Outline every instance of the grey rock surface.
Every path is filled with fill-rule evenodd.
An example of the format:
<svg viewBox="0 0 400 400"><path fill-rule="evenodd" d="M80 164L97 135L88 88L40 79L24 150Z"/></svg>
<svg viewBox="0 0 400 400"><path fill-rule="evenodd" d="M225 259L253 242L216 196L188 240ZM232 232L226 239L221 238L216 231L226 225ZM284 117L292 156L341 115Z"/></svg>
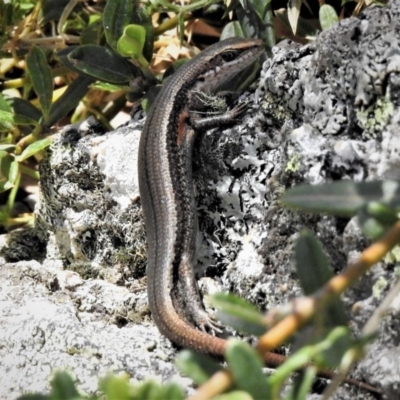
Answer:
<svg viewBox="0 0 400 400"><path fill-rule="evenodd" d="M124 314L135 309L146 313L147 307L144 292L136 296L126 288L101 280L84 280L76 273L64 270L61 263L48 261L42 264L34 261L22 261L14 264L2 263L0 270L0 279L2 286L0 293L0 332L1 354L0 399L15 399L20 393L33 392L43 392L49 390L49 381L54 370L67 370L74 378L84 393L93 393L97 391L99 377L105 377L109 372L126 373L135 381L151 377L158 380L173 380L184 386L190 385L189 380L179 376L171 362L172 348L159 334L156 327L147 323L120 323L130 317Z"/></svg>
<svg viewBox="0 0 400 400"><path fill-rule="evenodd" d="M281 208L279 199L284 190L299 183L320 183L345 179L357 181L400 178L399 94L400 48L400 1L394 1L388 8L372 7L359 17L345 20L319 36L316 42L306 46L285 42L274 48L273 57L264 64L256 95L260 102L251 106L245 120L220 134L207 133L196 156L195 174L200 232L197 272L209 276L199 281L206 291L230 290L246 298L265 310L284 303L301 293L292 261L295 240L303 227L312 230L321 242L335 271L340 271L368 245L355 220L295 213ZM189 388L189 381L180 377L170 362L175 351L166 339L161 337L148 315L144 282L145 240L138 199L136 168L137 144L144 119L139 119L107 135L93 122L67 129L58 136L41 168L41 201L37 209L39 238L48 245L45 263L5 263L21 256L10 243L2 245L4 260L0 268L1 336L0 356L1 396L8 398L23 391L45 389L53 368L68 368L74 375L83 391L94 392L97 377L108 372L127 371L135 380L150 376L163 380L177 379ZM398 298L391 306L380 328L379 336L352 375L383 387L388 399L400 399L399 338L400 309ZM344 296L354 333L358 334L395 279L396 255L378 265ZM372 399L368 393L345 386L336 393L336 399Z"/></svg>

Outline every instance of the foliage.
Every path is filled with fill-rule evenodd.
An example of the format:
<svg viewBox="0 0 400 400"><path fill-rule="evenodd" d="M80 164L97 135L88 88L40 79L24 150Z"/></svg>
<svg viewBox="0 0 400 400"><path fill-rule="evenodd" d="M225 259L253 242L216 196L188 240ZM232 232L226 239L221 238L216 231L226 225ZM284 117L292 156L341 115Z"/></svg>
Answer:
<svg viewBox="0 0 400 400"><path fill-rule="evenodd" d="M48 395L38 394L28 394L20 396L17 400L101 400L105 399L110 400L153 400L170 399L179 400L184 398L183 391L175 384L171 384L161 385L154 381L148 381L135 385L129 385L129 378L127 375L117 376L109 376L101 380L99 385L100 395L88 396L80 394L73 380L69 374L65 372L56 372L51 382L51 390Z"/></svg>
<svg viewBox="0 0 400 400"><path fill-rule="evenodd" d="M149 92L158 82L159 71L152 64L156 37L171 29L176 29L182 44L191 21L200 16L207 26L215 27L220 18L212 17L214 11L223 12L227 18L233 11L237 19L226 24L221 33L222 39L231 35L263 37L268 51L283 34L282 26L291 28L290 37L302 42L315 35L319 29L327 29L343 17L359 9L348 9L348 1L338 8L322 5L310 21L303 19L301 11L305 4L302 0L293 0L283 6L284 11L273 14L271 2L236 0L223 7L214 0L200 0L188 5L179 5L164 0L142 3L129 0L110 0L90 9L85 2L62 0L18 0L0 1L0 76L4 81L0 98L0 191L9 191L8 201L0 210L0 225L12 226L11 214L22 174L39 179L37 170L28 162L32 157L40 161L42 151L50 145L53 126L83 119L92 111L107 124L125 104L126 96L135 101L150 98ZM285 395L287 399L302 399L310 389L317 369L307 363L312 359L317 367L330 368L341 367L350 353L353 361L361 356L370 336L354 339L350 335L342 304L337 296L331 295L324 312L311 320L312 334L307 333L309 344L295 353L268 378L262 374L262 357L252 348L243 342L231 341L226 354L227 364L235 391L217 397L223 399L245 399L267 397L278 398L281 388L294 371L306 366L302 382ZM374 238L380 238L398 221L399 201L397 182L376 182L364 183L343 182L316 187L300 187L288 192L283 199L283 204L308 211L350 216L357 215L365 233ZM88 397L80 394L71 378L65 373L57 373L52 381L52 389L49 395L30 394L19 397L24 400L31 399L135 399L183 398L182 390L174 385L160 385L154 382L144 382L133 386L129 385L127 377L108 377L100 383L101 397ZM331 268L319 243L309 232L300 234L295 250L295 264L305 295L315 293L332 278ZM231 295L217 295L212 299L222 321L236 329L261 336L270 326L265 317L251 305ZM198 384L202 384L221 369L219 365L203 356L185 352L177 358L177 366ZM112 101L114 108L105 100L110 87L116 93ZM272 22L278 29L274 36ZM86 107L78 107L81 101ZM155 20L159 26L152 27Z"/></svg>
<svg viewBox="0 0 400 400"><path fill-rule="evenodd" d="M396 181L355 182L347 181L337 182L315 186L303 185L297 186L286 193L282 200L283 204L295 208L299 208L305 211L318 213L323 212L334 215L345 216L357 216L360 224L365 234L374 239L381 237L387 230L397 222L400 209L400 183Z"/></svg>
<svg viewBox="0 0 400 400"><path fill-rule="evenodd" d="M38 173L32 159L41 160L41 151L52 142L42 140L55 131L53 126L82 120L92 113L110 128L109 121L125 106L126 98L135 102L142 100L142 105L146 106L153 96L153 88L158 82L158 75L161 71L154 57L155 38L164 35L165 31L175 30L181 44L195 33L193 21L200 18L203 30L214 36L221 27L220 21L222 14L226 22L221 33L221 39L231 36L258 37L264 39L268 53L278 38L283 38L289 22L295 36L288 36L302 41L298 30L304 32L302 38L315 36L319 28L318 19L318 8L311 10L315 15L314 19L302 20L302 11L309 6L301 0L290 2L287 9L285 1L278 5L274 15L270 1L238 0L222 4L214 0L198 0L188 5L162 0L147 2L116 0L91 4L85 2L61 0L0 0L0 78L5 82L1 85L0 102L0 163L1 167L0 192L9 191L7 203L0 208L0 224L10 228L15 224L10 216L22 174L38 179ZM337 19L338 8L323 11L327 6L321 6L321 27L326 28ZM352 9L346 1L341 7L341 16L349 15ZM16 158L28 147L31 160ZM110 89L115 93L111 101L106 99ZM173 44L174 36L165 36L166 40ZM230 22L230 16L236 16Z"/></svg>

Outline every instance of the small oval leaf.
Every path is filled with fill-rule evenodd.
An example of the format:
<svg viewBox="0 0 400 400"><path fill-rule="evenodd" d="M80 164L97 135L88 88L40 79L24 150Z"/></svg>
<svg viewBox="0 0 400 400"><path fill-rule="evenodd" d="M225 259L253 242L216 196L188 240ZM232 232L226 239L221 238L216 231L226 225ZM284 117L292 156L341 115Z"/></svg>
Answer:
<svg viewBox="0 0 400 400"><path fill-rule="evenodd" d="M0 110L0 131L9 131L13 129L15 125L14 116L15 115L11 112L9 112L2 110Z"/></svg>
<svg viewBox="0 0 400 400"><path fill-rule="evenodd" d="M3 152L7 152L8 155L8 152L12 152L15 148L16 146L13 144L0 144L0 151Z"/></svg>
<svg viewBox="0 0 400 400"><path fill-rule="evenodd" d="M15 114L26 117L33 121L39 121L42 116L42 114L39 109L38 109L28 101L24 99L15 97L11 99L10 100L10 105L11 105L13 109Z"/></svg>
<svg viewBox="0 0 400 400"><path fill-rule="evenodd" d="M14 114L11 106L1 93L0 94L0 131L7 131L12 130L15 124L14 121L13 113Z"/></svg>
<svg viewBox="0 0 400 400"><path fill-rule="evenodd" d="M0 158L0 192L3 192L12 188L16 180L15 171L15 158L7 154Z"/></svg>
<svg viewBox="0 0 400 400"><path fill-rule="evenodd" d="M52 141L52 137L48 137L40 140L38 140L28 146L24 150L20 155L16 157L16 159L19 163L23 161L35 154L51 145Z"/></svg>
<svg viewBox="0 0 400 400"><path fill-rule="evenodd" d="M269 385L262 371L264 365L258 353L249 345L237 339L229 339L225 355L229 369L233 376L236 387L247 392L255 399L266 399L271 398Z"/></svg>
<svg viewBox="0 0 400 400"><path fill-rule="evenodd" d="M8 113L12 113L12 108L9 103L0 92L0 111L6 112Z"/></svg>
<svg viewBox="0 0 400 400"><path fill-rule="evenodd" d="M258 336L266 332L266 327L262 315L257 308L245 300L238 297L232 294L220 293L207 297L212 305L217 308L217 317L224 325L228 325L239 331Z"/></svg>
<svg viewBox="0 0 400 400"><path fill-rule="evenodd" d="M158 400L162 398L159 395L161 391L161 385L158 383L154 381L146 381L141 383L137 386L135 396L136 394L136 399Z"/></svg>
<svg viewBox="0 0 400 400"><path fill-rule="evenodd" d="M299 236L295 244L295 263L296 269L303 291L305 295L311 295L319 289L331 279L333 272L326 256L318 240L308 231L303 231ZM347 320L343 306L339 298L335 298L325 309L317 319L319 323L319 331L321 334L323 330L320 324L324 324L324 327L329 329L334 326L347 324Z"/></svg>
<svg viewBox="0 0 400 400"><path fill-rule="evenodd" d="M320 8L319 13L319 18L322 29L325 30L330 28L334 25L339 21L339 19L335 10L332 6L327 4L323 4Z"/></svg>
<svg viewBox="0 0 400 400"><path fill-rule="evenodd" d="M19 176L20 171L19 170L19 165L18 163L15 159L11 162L10 167L8 179L10 183L14 186Z"/></svg>
<svg viewBox="0 0 400 400"><path fill-rule="evenodd" d="M253 399L254 398L244 391L234 390L234 391L214 397L213 396L213 400L255 400Z"/></svg>
<svg viewBox="0 0 400 400"><path fill-rule="evenodd" d="M62 400L68 400L79 397L79 394L77 390L74 382L69 374L65 372L57 372L54 376L51 382L52 391L51 392L51 398Z"/></svg>
<svg viewBox="0 0 400 400"><path fill-rule="evenodd" d="M360 208L372 201L380 201L392 207L400 207L400 183L395 181L389 181L363 182L357 183L349 181L341 181L327 184L313 186L309 185L299 185L287 191L282 198L282 202L284 206L298 208L308 212L324 212L335 215L346 216L354 216Z"/></svg>
<svg viewBox="0 0 400 400"><path fill-rule="evenodd" d="M82 45L86 45L91 44L98 45L101 43L101 39L103 35L103 22L101 19L97 19L99 20L93 22L85 28L82 32L80 36L80 44Z"/></svg>
<svg viewBox="0 0 400 400"><path fill-rule="evenodd" d="M47 121L52 101L53 87L53 80L51 75L51 71L48 65L44 52L37 46L33 46L28 54L26 58L28 72L35 92L38 97L45 120Z"/></svg>
<svg viewBox="0 0 400 400"><path fill-rule="evenodd" d="M51 396L40 394L26 394L17 398L17 400L51 400L50 397Z"/></svg>
<svg viewBox="0 0 400 400"><path fill-rule="evenodd" d="M117 50L117 44L118 40L122 35L125 26L131 22L134 1L130 0L113 0L106 3L103 14L103 22L104 30L107 42L116 52Z"/></svg>
<svg viewBox="0 0 400 400"><path fill-rule="evenodd" d="M134 68L128 61L112 50L104 47L93 45L85 45L77 48L68 55L68 60L79 70L102 81L119 84L126 83L132 78Z"/></svg>
<svg viewBox="0 0 400 400"><path fill-rule="evenodd" d="M154 398L154 400L172 399L175 400L183 400L185 397L182 389L177 384L173 383L168 383L170 384L164 384L160 389L158 394Z"/></svg>
<svg viewBox="0 0 400 400"><path fill-rule="evenodd" d="M184 350L179 353L175 359L175 364L180 371L185 375L192 379L196 384L200 385L204 383L215 373L223 368L218 364L210 357L187 350Z"/></svg>
<svg viewBox="0 0 400 400"><path fill-rule="evenodd" d="M331 268L328 260L318 240L309 231L302 231L295 243L295 261L297 273L304 293L306 295L310 295L319 289L333 276L333 272Z"/></svg>
<svg viewBox="0 0 400 400"><path fill-rule="evenodd" d="M153 27L152 22L152 16L150 12L149 13L150 9L139 2L134 2L134 11L130 23L142 26L145 29L146 33L145 35L146 39L142 53L148 62L152 59L153 51L154 36L155 36Z"/></svg>
<svg viewBox="0 0 400 400"><path fill-rule="evenodd" d="M141 65L147 68L148 64L142 53L144 47L146 36L146 31L143 26L137 25L132 24L125 27L124 32L120 39L118 40L117 45L118 53L125 57L130 57L139 61L140 65Z"/></svg>
<svg viewBox="0 0 400 400"><path fill-rule="evenodd" d="M133 390L129 384L129 378L127 374L124 374L120 376L109 376L101 380L100 385L101 390L103 391L105 395L108 400L129 400L133 398L131 394Z"/></svg>
<svg viewBox="0 0 400 400"><path fill-rule="evenodd" d="M90 77L81 75L76 78L68 87L62 95L52 106L50 113L49 120L46 122L49 127L58 121L66 115L73 109L74 109L81 100L85 95L89 89L89 87L94 81L94 79Z"/></svg>

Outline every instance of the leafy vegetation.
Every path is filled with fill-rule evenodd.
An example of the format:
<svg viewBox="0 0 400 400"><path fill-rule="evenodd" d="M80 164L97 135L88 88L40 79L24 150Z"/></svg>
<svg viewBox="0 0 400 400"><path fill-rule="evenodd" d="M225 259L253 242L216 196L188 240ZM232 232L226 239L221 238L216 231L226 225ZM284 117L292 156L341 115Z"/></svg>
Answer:
<svg viewBox="0 0 400 400"><path fill-rule="evenodd" d="M175 61L171 56L169 63L158 63L154 53L166 55L166 46L155 41L162 38L169 44L182 44L197 32L193 20L201 20L203 30L223 38L232 35L262 37L268 52L277 39L286 35L303 42L315 36L318 29L328 29L333 23L354 11L359 11L359 4L349 8L348 1L338 10L327 4L316 10L314 19L306 20L301 13L302 1L280 4L281 11L272 10L271 2L234 1L225 6L213 0L200 0L187 5L161 0L144 3L128 0L88 1L45 0L37 2L32 0L0 1L0 76L3 80L0 98L0 192L8 192L7 201L0 210L0 222L6 229L22 221L10 216L23 175L39 179L35 161L40 161L42 151L50 145L52 135L60 126L83 119L92 113L108 127L115 115L126 107L126 97L134 104L141 102L144 108L152 98L161 73ZM397 182L376 182L357 184L348 181L315 188L301 187L288 192L282 200L285 205L307 211L349 216L357 215L366 234L378 241L379 249L373 246L368 249L368 261L362 257L344 271L340 286L333 275L328 261L319 242L308 231L300 234L295 250L296 269L305 295L303 313L293 306L265 316L244 301L231 295L219 295L212 298L222 321L238 330L259 336L258 352L243 342L231 341L226 356L228 373L210 359L184 351L177 359L177 367L208 392L208 379L216 377L219 399L278 398L281 388L294 371L305 366L303 377L286 395L285 399L302 399L310 389L318 368L339 368L343 376L353 363L362 357L365 346L373 337L379 318L364 331L363 337L354 340L350 335L342 305L338 296L374 263L379 261L400 239L398 216L400 202ZM129 385L127 377L109 377L100 383L101 395L88 397L79 393L72 379L65 373L57 373L53 378L51 391L48 395L28 394L19 399L78 399L82 398L133 399L185 398L182 390L174 385L160 385L154 382L144 382L133 386ZM262 372L262 357L265 352L284 342L306 323L314 325L308 345L295 353L268 378ZM291 329L279 329L295 312L299 322ZM220 15L225 15L226 26L220 27ZM233 385L236 389L227 394L220 394ZM228 14L236 15L230 22ZM324 307L327 312L316 314ZM172 29L175 35L166 35Z"/></svg>
<svg viewBox="0 0 400 400"><path fill-rule="evenodd" d="M128 0L90 1L86 2L62 0L0 0L0 76L2 80L0 98L0 192L8 192L7 202L0 207L0 225L9 228L31 219L32 215L22 220L11 216L16 195L23 176L39 179L35 161L40 161L42 152L51 142L51 134L65 124L80 121L92 114L111 129L110 121L126 106L126 97L135 104L141 101L144 108L154 96L154 89L162 72L178 58L192 54L191 48L185 48L184 41L201 34L214 40L231 36L258 37L263 38L268 53L277 39L288 36L301 42L306 38L314 37L319 29L329 27L340 17L348 16L354 11L355 3L347 2L340 8L325 6L312 10L312 18L304 19L302 11L309 7L300 1L280 4L273 10L270 2L236 1L223 4L214 0L199 0L186 5L162 0L143 2ZM25 150L29 157L19 157ZM317 19L320 10L321 26ZM161 58L169 60L160 62ZM224 22L221 26L221 15Z"/></svg>

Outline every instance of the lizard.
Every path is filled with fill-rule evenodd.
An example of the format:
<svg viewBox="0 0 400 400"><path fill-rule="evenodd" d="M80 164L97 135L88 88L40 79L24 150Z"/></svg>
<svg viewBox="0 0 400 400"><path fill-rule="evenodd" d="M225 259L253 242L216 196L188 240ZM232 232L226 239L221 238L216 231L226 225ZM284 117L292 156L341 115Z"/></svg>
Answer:
<svg viewBox="0 0 400 400"><path fill-rule="evenodd" d="M224 113L212 116L200 117L206 106L200 94L208 95L217 93L223 85L261 56L264 51L264 43L258 39L229 38L212 45L184 64L163 86L149 112L140 138L138 164L139 178L139 188L148 242L147 287L149 305L153 319L161 333L178 346L223 357L228 341L206 332L219 329L204 309L198 291L193 270L196 244L197 226L195 202L192 178L192 163L194 142L199 131L229 124L239 119L246 110L246 106L240 104ZM276 368L285 361L287 357L271 352L264 354L265 364ZM347 377L347 382L374 392L379 392L373 386ZM329 371L319 374L332 379L333 373Z"/></svg>

